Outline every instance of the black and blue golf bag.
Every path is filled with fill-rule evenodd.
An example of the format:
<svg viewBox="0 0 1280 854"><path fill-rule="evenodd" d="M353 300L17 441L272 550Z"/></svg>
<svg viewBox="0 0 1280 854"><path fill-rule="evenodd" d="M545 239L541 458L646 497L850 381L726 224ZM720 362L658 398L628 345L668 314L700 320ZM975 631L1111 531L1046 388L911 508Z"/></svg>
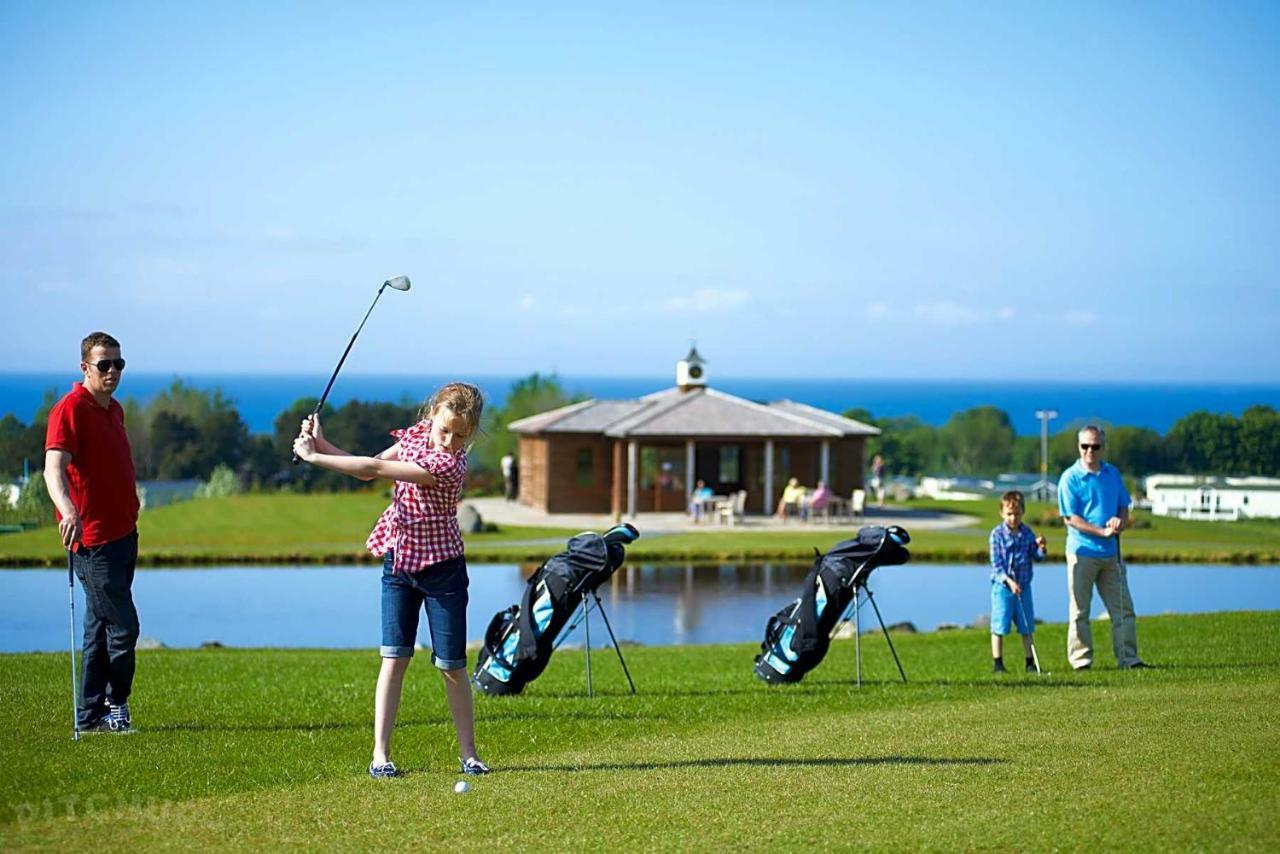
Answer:
<svg viewBox="0 0 1280 854"><path fill-rule="evenodd" d="M472 680L477 688L491 695L518 694L545 669L554 650L558 636L583 599L611 576L625 561L625 546L639 537L639 532L630 524L615 526L603 535L592 532L579 534L570 539L565 550L546 561L528 580L521 602L495 614L487 628Z"/></svg>
<svg viewBox="0 0 1280 854"><path fill-rule="evenodd" d="M861 529L855 538L841 542L827 553L816 556L813 567L805 578L800 597L769 618L760 654L755 659L755 674L769 684L797 682L820 663L828 652L831 633L873 570L880 566L905 564L909 559L909 552L905 547L910 540L908 533L900 527L867 526Z"/></svg>

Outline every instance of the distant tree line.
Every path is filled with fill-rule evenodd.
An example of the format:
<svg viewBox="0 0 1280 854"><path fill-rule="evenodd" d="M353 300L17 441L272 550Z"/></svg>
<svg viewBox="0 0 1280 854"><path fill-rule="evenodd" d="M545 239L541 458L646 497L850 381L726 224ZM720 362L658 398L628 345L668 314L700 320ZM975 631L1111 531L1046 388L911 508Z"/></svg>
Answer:
<svg viewBox="0 0 1280 854"><path fill-rule="evenodd" d="M1103 423L1107 436L1106 458L1132 478L1155 473L1280 476L1280 414L1272 406L1254 405L1239 416L1198 411L1180 418L1163 437L1151 429ZM990 476L1004 472L1038 472L1041 460L1040 435L1017 435L1006 412L986 405L956 413L942 427L930 427L915 416L876 418L864 409L849 409L844 415L879 427L883 434L868 441L868 454L883 454L890 473L916 476L928 474ZM1047 454L1050 473L1055 475L1078 459L1077 434L1084 421L1070 423L1049 436Z"/></svg>
<svg viewBox="0 0 1280 854"><path fill-rule="evenodd" d="M291 465L291 445L302 419L314 409L317 398L299 398L277 416L271 434L252 434L231 401L219 390L203 390L178 380L144 405L128 397L122 402L139 480L199 479L208 483L217 468L233 472L241 489L331 491L360 489L361 482L305 465ZM1257 405L1237 416L1198 411L1181 418L1164 436L1145 428L1106 424L1109 446L1106 457L1132 477L1158 472L1280 476L1280 414L1271 406ZM883 434L868 441L868 454L884 454L890 473L909 475L935 474L990 475L1008 471L1038 471L1040 463L1039 435L1017 435L1006 412L986 405L956 413L942 427L931 427L915 416L879 418L859 408L844 414L879 427ZM499 459L516 448L518 437L507 428L515 420L573 402L556 376L535 373L512 384L502 407L488 407L471 454L470 492L486 493L500 490ZM339 407L326 406L321 417L329 440L355 453L374 454L394 442L388 430L412 424L419 416L420 403L405 400L395 403L351 400ZM0 477L7 480L21 474L26 459L34 473L41 469L47 416L58 396L51 390L29 425L10 414L0 418ZM1050 472L1058 472L1077 459L1076 432L1082 424L1072 423L1053 433L1048 444ZM231 488L220 469L218 491Z"/></svg>
<svg viewBox="0 0 1280 854"><path fill-rule="evenodd" d="M275 418L271 434L252 434L234 406L220 390L203 390L178 380L144 405L129 397L122 402L138 480L198 479L209 483L217 471L215 492L228 490L225 472L233 472L242 489L272 490L341 491L363 488L360 481L304 465L291 464L292 442L304 417L311 414L319 400L314 397L299 398ZM469 491L482 493L501 491L500 458L517 447L517 437L506 429L511 421L572 402L555 375L533 374L513 384L502 407L488 407L470 457ZM394 403L351 400L337 408L327 404L321 414L325 435L337 445L358 454L376 454L396 441L388 432L418 421L421 404L406 400ZM48 414L59 396L51 389L29 425L9 413L0 420L0 479L8 480L22 474L25 459L34 474L42 470Z"/></svg>

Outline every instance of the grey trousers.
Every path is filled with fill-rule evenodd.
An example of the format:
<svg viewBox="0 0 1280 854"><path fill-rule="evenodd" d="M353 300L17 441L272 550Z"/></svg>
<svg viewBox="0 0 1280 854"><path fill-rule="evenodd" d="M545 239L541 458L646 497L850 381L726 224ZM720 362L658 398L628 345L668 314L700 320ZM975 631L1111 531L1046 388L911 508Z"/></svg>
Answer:
<svg viewBox="0 0 1280 854"><path fill-rule="evenodd" d="M1072 667L1076 669L1093 664L1093 642L1090 624L1090 610L1092 591L1095 586L1108 612L1111 622L1113 650L1118 667L1125 668L1139 663L1136 635L1136 620L1125 568L1121 560L1115 556L1103 558L1080 556L1068 552L1067 559L1067 577L1069 601L1069 615L1067 645L1068 658Z"/></svg>

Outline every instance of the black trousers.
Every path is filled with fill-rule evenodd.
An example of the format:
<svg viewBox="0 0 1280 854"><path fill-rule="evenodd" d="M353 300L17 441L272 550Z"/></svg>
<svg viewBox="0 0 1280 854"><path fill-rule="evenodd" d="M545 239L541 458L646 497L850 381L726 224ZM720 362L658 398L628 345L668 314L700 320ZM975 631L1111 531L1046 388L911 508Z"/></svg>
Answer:
<svg viewBox="0 0 1280 854"><path fill-rule="evenodd" d="M81 726L90 726L106 711L109 704L121 704L127 701L131 692L135 669L135 649L139 634L139 621L131 590L135 572L138 549L138 535L135 531L122 538L93 548L82 548L71 556L73 568L85 591L86 611L84 618L83 669L78 714Z"/></svg>

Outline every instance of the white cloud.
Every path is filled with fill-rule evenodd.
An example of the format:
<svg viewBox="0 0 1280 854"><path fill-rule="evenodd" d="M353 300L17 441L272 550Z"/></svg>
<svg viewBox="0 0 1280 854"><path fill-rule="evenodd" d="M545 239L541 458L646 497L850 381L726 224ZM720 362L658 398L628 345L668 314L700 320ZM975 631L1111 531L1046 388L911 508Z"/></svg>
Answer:
<svg viewBox="0 0 1280 854"><path fill-rule="evenodd" d="M532 308L535 302L535 297L531 294L525 294L519 302L519 308L523 311L527 311Z"/></svg>
<svg viewBox="0 0 1280 854"><path fill-rule="evenodd" d="M909 308L899 308L883 303L872 303L867 308L867 314L871 319L920 323L937 326L969 326L987 323L1012 321L1018 313L1010 305L995 308L967 305L949 299L915 304Z"/></svg>
<svg viewBox="0 0 1280 854"><path fill-rule="evenodd" d="M1097 323L1097 317L1093 312L1075 310L1067 312L1064 316L1064 321L1068 324L1078 326L1088 326Z"/></svg>
<svg viewBox="0 0 1280 854"><path fill-rule="evenodd" d="M741 306L751 299L749 291L715 288L702 288L688 295L669 298L661 304L664 309L672 311L688 311L700 313L707 313L731 309Z"/></svg>
<svg viewBox="0 0 1280 854"><path fill-rule="evenodd" d="M928 303L919 304L914 308L914 313L917 319L930 324L944 326L970 325L981 320L980 312L973 308L950 301L940 301Z"/></svg>

